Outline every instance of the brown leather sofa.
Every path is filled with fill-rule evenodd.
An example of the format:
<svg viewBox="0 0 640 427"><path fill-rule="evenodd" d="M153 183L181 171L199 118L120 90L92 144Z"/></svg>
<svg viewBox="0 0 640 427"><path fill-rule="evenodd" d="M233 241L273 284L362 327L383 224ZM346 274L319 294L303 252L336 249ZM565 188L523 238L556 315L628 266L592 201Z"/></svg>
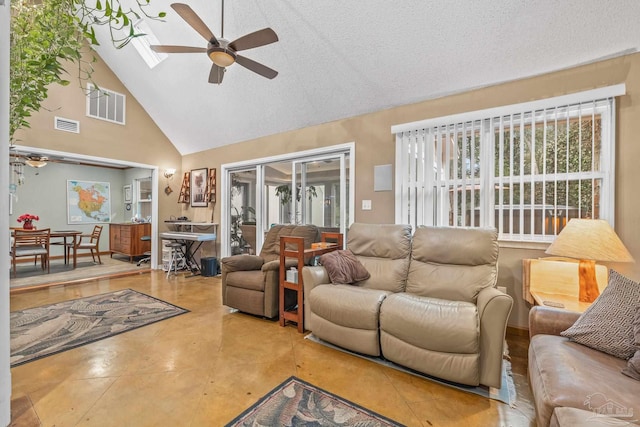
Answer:
<svg viewBox="0 0 640 427"><path fill-rule="evenodd" d="M355 224L349 228L347 246L370 273L370 278L354 285L330 283L325 267L305 267L302 272L304 281L306 325L318 338L355 352L386 359L426 374L462 384L500 387L504 340L507 321L513 302L512 298L496 289L498 248L496 230L470 228L418 227L412 236L409 225Z"/></svg>
<svg viewBox="0 0 640 427"><path fill-rule="evenodd" d="M286 236L304 237L305 241L305 248L311 247L311 243L320 241L320 231L315 225L275 225L268 232L259 255L235 255L221 259L221 275L223 304L236 309L240 311L268 318L276 317L279 313L279 298L280 236ZM291 297L291 303L295 302L295 296ZM291 266L295 265L295 260L291 260Z"/></svg>
<svg viewBox="0 0 640 427"><path fill-rule="evenodd" d="M612 425L622 425L613 421L608 417L614 417L625 422L637 421L640 417L640 382L622 374L621 370L627 365L626 361L580 344L572 342L558 334L571 326L581 314L564 310L540 306L535 306L529 312L529 333L531 338L528 357L528 373L536 410L537 426ZM569 411L561 408L574 408L578 410Z"/></svg>

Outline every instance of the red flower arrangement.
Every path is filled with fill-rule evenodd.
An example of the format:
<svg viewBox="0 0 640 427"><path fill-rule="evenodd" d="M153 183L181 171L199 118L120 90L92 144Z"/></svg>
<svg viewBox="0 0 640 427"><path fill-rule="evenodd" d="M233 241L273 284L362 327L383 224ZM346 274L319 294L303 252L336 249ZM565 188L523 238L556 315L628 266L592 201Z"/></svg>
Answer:
<svg viewBox="0 0 640 427"><path fill-rule="evenodd" d="M29 229L29 230L34 228L32 222L35 221L39 220L39 216L30 214L24 214L20 216L17 219L18 222L24 222L23 228L25 229Z"/></svg>
<svg viewBox="0 0 640 427"><path fill-rule="evenodd" d="M18 222L30 223L31 222L40 220L40 217L37 215L25 214L23 214L18 217Z"/></svg>
<svg viewBox="0 0 640 427"><path fill-rule="evenodd" d="M39 220L39 216L30 214L23 214L17 218L17 222L30 222Z"/></svg>

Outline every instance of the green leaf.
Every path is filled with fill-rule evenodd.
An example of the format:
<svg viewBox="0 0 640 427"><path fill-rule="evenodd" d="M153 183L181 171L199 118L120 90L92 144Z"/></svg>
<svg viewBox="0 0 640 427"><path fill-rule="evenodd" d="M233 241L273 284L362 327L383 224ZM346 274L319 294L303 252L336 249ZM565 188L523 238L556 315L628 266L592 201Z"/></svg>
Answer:
<svg viewBox="0 0 640 427"><path fill-rule="evenodd" d="M165 18L166 16L166 12L160 12L158 15L159 18Z"/></svg>

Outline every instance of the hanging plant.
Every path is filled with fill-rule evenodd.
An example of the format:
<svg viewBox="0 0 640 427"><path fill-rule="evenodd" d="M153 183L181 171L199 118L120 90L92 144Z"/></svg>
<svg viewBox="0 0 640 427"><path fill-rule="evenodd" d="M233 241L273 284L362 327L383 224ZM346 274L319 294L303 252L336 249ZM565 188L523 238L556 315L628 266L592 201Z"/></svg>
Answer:
<svg viewBox="0 0 640 427"><path fill-rule="evenodd" d="M17 129L29 127L28 118L42 107L43 101L47 98L49 85L56 83L66 86L71 82L64 76L69 73L60 62L77 64L77 76L80 81L90 81L93 73L92 63L97 59L92 56L90 60L83 59L90 50L86 45L99 45L94 28L98 25L105 25L109 27L112 43L118 48L125 46L135 37L142 36L135 33L133 25L141 16L138 12L153 19L163 18L166 14L162 12L155 16L149 16L144 10L151 0L136 0L136 11L123 9L120 0L107 0L103 3L99 0L92 6L88 6L84 0L11 0L10 55L10 144Z"/></svg>

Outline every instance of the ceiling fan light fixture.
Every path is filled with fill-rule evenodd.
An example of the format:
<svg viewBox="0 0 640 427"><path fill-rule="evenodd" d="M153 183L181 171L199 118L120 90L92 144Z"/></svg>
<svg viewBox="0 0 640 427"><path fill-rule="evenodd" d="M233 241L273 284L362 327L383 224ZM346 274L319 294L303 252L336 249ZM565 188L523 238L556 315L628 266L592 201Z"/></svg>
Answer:
<svg viewBox="0 0 640 427"><path fill-rule="evenodd" d="M221 47L210 47L207 53L209 57L213 63L220 67L227 67L233 64L236 60L236 55L231 51Z"/></svg>
<svg viewBox="0 0 640 427"><path fill-rule="evenodd" d="M43 160L39 159L28 159L24 162L28 165L34 168L39 168L43 167L47 165L47 162Z"/></svg>

